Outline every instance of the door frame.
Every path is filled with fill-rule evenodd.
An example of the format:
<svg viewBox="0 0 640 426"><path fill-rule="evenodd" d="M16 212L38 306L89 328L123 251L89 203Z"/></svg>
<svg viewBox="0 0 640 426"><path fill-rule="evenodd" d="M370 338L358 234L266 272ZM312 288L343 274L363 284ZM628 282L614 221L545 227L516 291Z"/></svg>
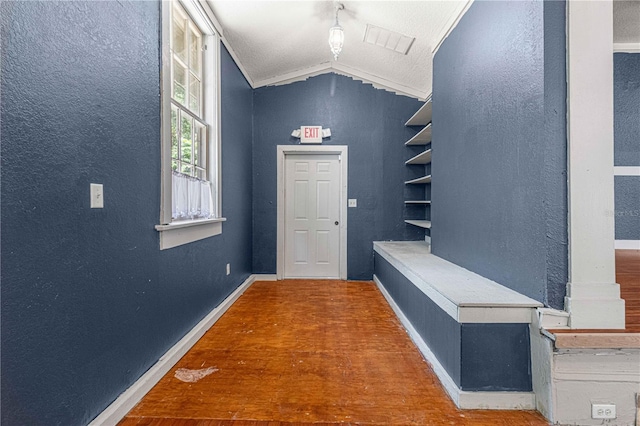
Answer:
<svg viewBox="0 0 640 426"><path fill-rule="evenodd" d="M308 146L296 145L277 145L277 275L277 279L280 280L284 279L284 248L285 244L284 240L285 210L285 199L284 195L285 187L285 159L286 155L339 155L340 161L340 190L339 247L340 251L339 262L339 277L343 280L347 280L347 225L348 151L348 147L344 145L312 145Z"/></svg>

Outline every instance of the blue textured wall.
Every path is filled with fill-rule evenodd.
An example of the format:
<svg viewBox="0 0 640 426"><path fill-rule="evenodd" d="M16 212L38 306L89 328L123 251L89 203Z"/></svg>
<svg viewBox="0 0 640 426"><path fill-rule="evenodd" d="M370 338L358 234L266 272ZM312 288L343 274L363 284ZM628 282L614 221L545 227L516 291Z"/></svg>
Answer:
<svg viewBox="0 0 640 426"><path fill-rule="evenodd" d="M615 166L640 166L640 53L614 53L614 60L614 162Z"/></svg>
<svg viewBox="0 0 640 426"><path fill-rule="evenodd" d="M615 149L614 156L615 166L640 166L640 53L614 53L614 145ZM615 176L615 235L617 240L640 240L640 176Z"/></svg>
<svg viewBox="0 0 640 426"><path fill-rule="evenodd" d="M404 219L415 212L405 210L405 179L417 177L420 172L404 166L404 161L416 154L402 144L416 133L416 129L406 128L403 123L422 105L417 100L383 91L344 76L326 74L288 85L261 88L254 91L254 144L253 148L254 198L253 268L255 273L276 273L277 192L276 145L298 144L298 140L291 137L291 131L303 125L319 125L332 130L332 138L324 141L325 145L349 145L348 197L358 199L358 208L348 208L348 278L353 279L371 279L373 274L373 240L415 240L425 238L419 228L404 224Z"/></svg>
<svg viewBox="0 0 640 426"><path fill-rule="evenodd" d="M221 236L160 252L158 234L153 227L158 223L160 200L159 2L73 2L1 2L2 76L1 132L2 136L1 289L2 306L1 423L8 425L85 425L157 361L159 357L240 284L251 272L251 165L247 155L251 148L251 126L246 119L252 113L252 90L223 51L223 211L228 218ZM105 209L89 209L90 182L104 183ZM232 263L232 275L225 276L225 263Z"/></svg>
<svg viewBox="0 0 640 426"><path fill-rule="evenodd" d="M615 176L614 180L615 190L615 238L618 240L640 240L640 176Z"/></svg>
<svg viewBox="0 0 640 426"><path fill-rule="evenodd" d="M562 308L567 272L566 231L566 143L564 123L565 109L564 2L521 1L517 2L476 1L471 7L434 57L433 97L432 232L433 253L553 307Z"/></svg>

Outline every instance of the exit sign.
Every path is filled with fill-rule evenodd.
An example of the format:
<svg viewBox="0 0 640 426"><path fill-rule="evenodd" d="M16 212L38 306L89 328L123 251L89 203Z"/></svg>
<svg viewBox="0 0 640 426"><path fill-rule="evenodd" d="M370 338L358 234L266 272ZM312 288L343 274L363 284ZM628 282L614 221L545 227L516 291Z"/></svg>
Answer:
<svg viewBox="0 0 640 426"><path fill-rule="evenodd" d="M300 131L300 143L304 144L305 143L322 143L322 126L301 126Z"/></svg>

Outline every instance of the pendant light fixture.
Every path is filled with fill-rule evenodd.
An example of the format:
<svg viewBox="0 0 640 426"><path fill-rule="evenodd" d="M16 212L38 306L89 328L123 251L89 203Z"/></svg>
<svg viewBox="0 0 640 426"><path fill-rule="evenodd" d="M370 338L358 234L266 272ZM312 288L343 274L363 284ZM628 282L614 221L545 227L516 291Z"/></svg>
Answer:
<svg viewBox="0 0 640 426"><path fill-rule="evenodd" d="M335 5L335 22L334 26L330 28L329 33L329 43L331 51L334 56L334 60L338 61L337 60L341 52L344 42L344 32L343 28L339 25L338 16L339 11L344 9L344 4L336 2Z"/></svg>

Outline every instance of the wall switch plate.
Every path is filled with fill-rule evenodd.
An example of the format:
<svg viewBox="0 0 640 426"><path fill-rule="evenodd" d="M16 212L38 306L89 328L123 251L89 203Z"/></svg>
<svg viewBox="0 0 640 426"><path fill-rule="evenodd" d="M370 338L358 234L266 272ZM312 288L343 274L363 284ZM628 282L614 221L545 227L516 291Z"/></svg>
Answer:
<svg viewBox="0 0 640 426"><path fill-rule="evenodd" d="M226 275L230 275L230 263L227 263L226 266Z"/></svg>
<svg viewBox="0 0 640 426"><path fill-rule="evenodd" d="M102 184L98 184L90 183L90 208L104 208L104 203L103 186Z"/></svg>
<svg viewBox="0 0 640 426"><path fill-rule="evenodd" d="M357 199L348 199L348 207L353 208L357 207Z"/></svg>
<svg viewBox="0 0 640 426"><path fill-rule="evenodd" d="M616 404L592 404L592 419L616 419Z"/></svg>

